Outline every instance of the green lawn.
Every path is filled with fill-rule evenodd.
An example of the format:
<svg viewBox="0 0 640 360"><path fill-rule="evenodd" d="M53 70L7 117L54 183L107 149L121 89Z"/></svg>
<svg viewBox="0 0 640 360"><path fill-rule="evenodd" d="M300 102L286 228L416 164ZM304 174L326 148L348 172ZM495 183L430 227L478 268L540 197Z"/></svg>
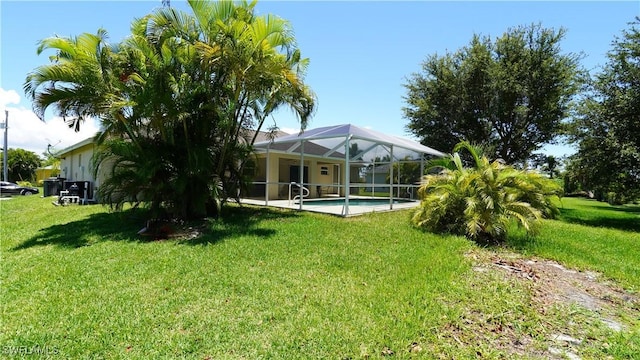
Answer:
<svg viewBox="0 0 640 360"><path fill-rule="evenodd" d="M100 206L52 207L51 200L33 196L0 201L2 286L0 291L2 330L0 342L4 356L21 347L49 350L49 356L63 358L116 358L137 359L160 358L324 358L347 359L393 356L400 358L536 358L548 348L548 336L579 324L589 339L576 348L587 358L631 358L640 351L640 319L631 319L630 328L617 334L572 308L556 307L544 313L532 306L532 286L492 271L476 273L472 253L488 254L504 250L479 248L464 238L426 234L409 226L409 212L382 213L346 219L316 214L252 208L228 207L222 220L209 222L206 234L191 240L146 241L136 235L144 220L143 212L132 210L114 214ZM540 236L527 245L521 236L511 240L512 246L522 252L556 259L568 265L598 270L632 290L640 290L639 257L638 208L611 208L582 200L564 199L563 221L546 221ZM514 353L512 343L516 341L526 344L526 351ZM608 228L595 228L601 222Z"/></svg>
<svg viewBox="0 0 640 360"><path fill-rule="evenodd" d="M514 236L511 240L511 244L522 252L556 260L574 268L596 270L621 283L628 289L636 292L640 292L640 205L611 206L606 203L577 198L563 198L560 204L560 221L546 221L539 235L534 239L528 239L523 236Z"/></svg>

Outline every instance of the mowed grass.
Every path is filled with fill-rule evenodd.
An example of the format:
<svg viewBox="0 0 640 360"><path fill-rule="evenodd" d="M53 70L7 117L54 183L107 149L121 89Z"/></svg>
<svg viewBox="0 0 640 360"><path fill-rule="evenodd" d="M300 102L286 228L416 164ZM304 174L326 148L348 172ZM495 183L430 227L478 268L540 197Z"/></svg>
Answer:
<svg viewBox="0 0 640 360"><path fill-rule="evenodd" d="M146 241L135 234L144 222L144 213L135 209L113 214L101 206L52 207L50 198L20 197L0 202L2 332L0 342L4 355L20 347L53 349L59 358L122 358L133 359L166 358L212 359L227 358L376 358L384 356L434 358L528 358L528 354L511 351L513 341L527 342L530 349L546 350L549 336L565 328L571 313L558 309L544 314L531 306L533 292L527 284L494 273L473 271L473 260L464 254L487 251L460 237L437 236L414 229L409 223L410 212L381 213L346 219L323 215L247 207L228 207L222 220L208 222L206 234L191 240ZM564 234L576 235L575 242L596 231L613 231L621 234L593 252L612 247L637 247L637 233L554 221L545 224L542 235L529 246L521 245L524 251L563 259L563 236L546 241L544 232L571 226ZM631 358L640 348L637 325L627 332L614 333L595 323L587 326L591 340L582 347L594 357ZM604 274L635 288L639 281L631 278L640 264L640 258L634 257L629 267L602 265ZM596 268L609 260L577 255L568 259L581 266Z"/></svg>
<svg viewBox="0 0 640 360"><path fill-rule="evenodd" d="M536 238L529 238L521 234L514 236L510 239L510 244L522 252L556 260L570 267L585 270L594 270L602 273L606 276L619 282L627 289L634 292L640 292L640 205L612 206L606 203L580 198L564 198L559 204L561 214L559 220L553 221L547 220Z"/></svg>

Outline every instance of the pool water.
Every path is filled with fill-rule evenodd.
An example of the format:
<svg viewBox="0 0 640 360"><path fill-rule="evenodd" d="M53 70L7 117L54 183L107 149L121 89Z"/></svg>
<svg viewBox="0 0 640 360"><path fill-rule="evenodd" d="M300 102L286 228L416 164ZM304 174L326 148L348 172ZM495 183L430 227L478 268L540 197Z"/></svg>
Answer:
<svg viewBox="0 0 640 360"><path fill-rule="evenodd" d="M328 198L324 199L319 199L305 200L302 205L315 206L334 206L336 205L340 206L345 205L345 198ZM390 203L389 199L363 199L361 198L353 199L349 198L349 206L368 206L387 205ZM406 199L393 199L393 204L410 203L415 201Z"/></svg>

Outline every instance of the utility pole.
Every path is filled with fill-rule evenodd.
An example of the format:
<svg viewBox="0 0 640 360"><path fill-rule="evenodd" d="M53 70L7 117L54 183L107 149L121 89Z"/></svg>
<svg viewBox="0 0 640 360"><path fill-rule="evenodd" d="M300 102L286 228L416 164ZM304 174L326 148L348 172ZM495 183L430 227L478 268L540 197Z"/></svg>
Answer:
<svg viewBox="0 0 640 360"><path fill-rule="evenodd" d="M8 153L8 110L5 110L5 114L6 118L4 124L4 138L3 159L3 180L5 181L9 181L8 178L8 167L7 163Z"/></svg>

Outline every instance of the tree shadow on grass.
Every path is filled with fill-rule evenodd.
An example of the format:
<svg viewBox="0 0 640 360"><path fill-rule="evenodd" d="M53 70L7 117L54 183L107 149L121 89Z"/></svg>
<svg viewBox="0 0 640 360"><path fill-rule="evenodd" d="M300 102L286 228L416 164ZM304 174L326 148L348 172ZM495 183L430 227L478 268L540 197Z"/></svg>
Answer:
<svg viewBox="0 0 640 360"><path fill-rule="evenodd" d="M589 207L601 210L621 212L635 214L640 214L640 206L636 205L619 205L605 206L601 206L591 205Z"/></svg>
<svg viewBox="0 0 640 360"><path fill-rule="evenodd" d="M207 224L207 231L195 238L180 241L181 244L190 245L202 245L213 244L229 238L247 236L253 236L263 238L267 238L276 234L276 230L263 223L267 221L276 221L280 222L294 219L300 216L298 213L288 210L280 210L271 208L247 206L231 206L224 209L220 218L216 220L209 220Z"/></svg>
<svg viewBox="0 0 640 360"><path fill-rule="evenodd" d="M637 216L621 217L617 214L611 217L604 215L591 216L586 218L581 211L572 209L560 209L562 221L569 223L584 225L588 226L609 228L633 232L640 232L640 220ZM616 207L607 208L597 207L601 212L605 212L609 211L614 212L636 213L632 208L629 210L623 209Z"/></svg>
<svg viewBox="0 0 640 360"><path fill-rule="evenodd" d="M58 224L39 230L37 234L14 248L12 250L19 250L39 246L55 245L66 248L76 248L86 246L103 241L140 241L137 232L146 219L146 211L139 209L130 209L120 212L109 212L93 214L81 219L63 224Z"/></svg>
<svg viewBox="0 0 640 360"><path fill-rule="evenodd" d="M121 212L92 214L80 220L54 225L40 230L36 235L17 246L12 250L20 250L38 246L56 245L65 248L73 249L105 241L117 241L148 242L152 239L137 234L148 218L148 211L141 209L129 209ZM205 220L198 223L190 223L185 225L203 229L196 237L184 240L177 238L177 243L188 245L200 245L213 244L232 237L247 236L270 237L276 234L276 230L263 223L272 219L279 222L298 217L298 213L268 208L229 206L224 208L222 216L216 220Z"/></svg>

